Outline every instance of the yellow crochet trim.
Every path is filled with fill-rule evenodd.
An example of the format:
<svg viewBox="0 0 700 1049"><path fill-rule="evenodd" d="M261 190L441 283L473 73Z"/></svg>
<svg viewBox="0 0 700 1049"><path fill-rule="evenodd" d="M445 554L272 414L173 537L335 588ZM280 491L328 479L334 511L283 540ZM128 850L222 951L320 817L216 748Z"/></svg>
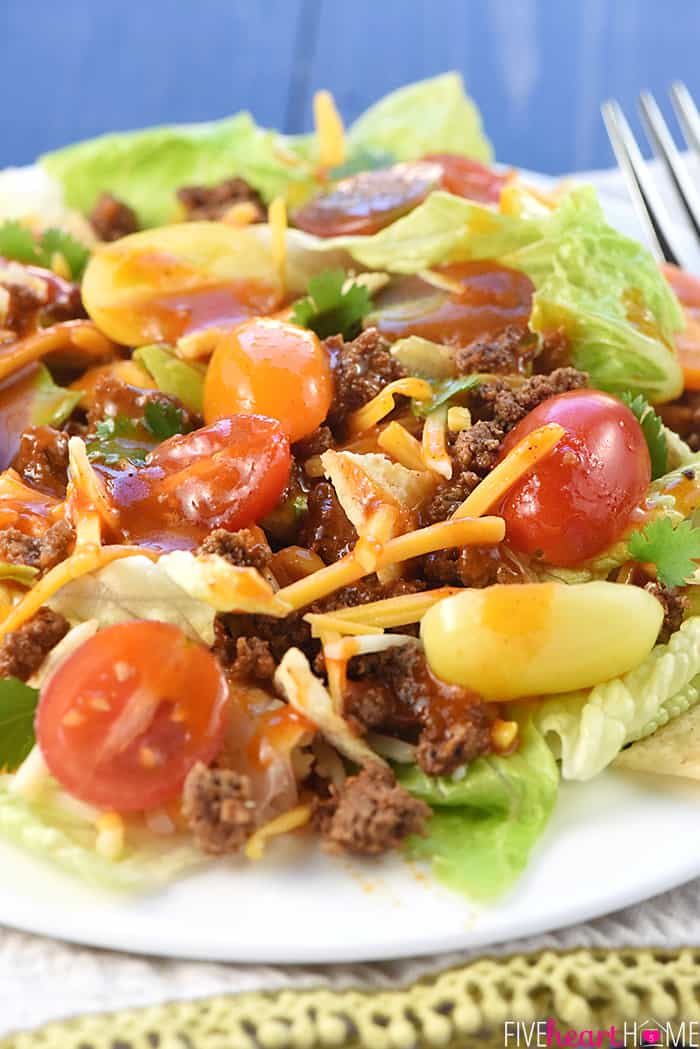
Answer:
<svg viewBox="0 0 700 1049"><path fill-rule="evenodd" d="M659 1024L700 1018L700 948L675 951L645 950L550 952L499 959L482 959L425 979L408 988L388 991L350 990L287 991L223 996L53 1023L36 1032L20 1033L0 1041L0 1049L329 1049L342 1046L351 1049L486 1049L504 1046L504 1024L507 1020L532 1021L552 1018L563 1027L580 1029L601 1028L653 1018Z"/></svg>

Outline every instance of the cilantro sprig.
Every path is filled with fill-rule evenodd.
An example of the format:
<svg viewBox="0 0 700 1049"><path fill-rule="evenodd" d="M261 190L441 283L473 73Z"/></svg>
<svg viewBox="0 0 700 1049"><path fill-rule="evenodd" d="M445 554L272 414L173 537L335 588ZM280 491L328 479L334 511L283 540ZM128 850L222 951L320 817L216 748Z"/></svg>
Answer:
<svg viewBox="0 0 700 1049"><path fill-rule="evenodd" d="M621 399L629 407L640 423L650 454L653 481L668 472L668 448L662 420L642 394L635 395L629 392L624 392Z"/></svg>
<svg viewBox="0 0 700 1049"><path fill-rule="evenodd" d="M72 278L77 281L82 275L90 255L89 249L66 231L55 228L48 229L38 236L34 235L30 229L15 220L8 220L0 225L0 256L26 264L49 268L56 254L61 255L67 264Z"/></svg>
<svg viewBox="0 0 700 1049"><path fill-rule="evenodd" d="M29 754L35 742L34 722L39 693L37 689L31 687L14 677L0 678L0 770L13 771L18 768Z"/></svg>
<svg viewBox="0 0 700 1049"><path fill-rule="evenodd" d="M412 400L412 410L414 415L420 418L424 418L443 405L449 405L451 401L468 391L477 387L484 380L481 375L475 373L452 379L442 380L434 385L434 396L429 400L422 401Z"/></svg>
<svg viewBox="0 0 700 1049"><path fill-rule="evenodd" d="M655 564L659 581L668 586L682 586L691 578L697 567L696 561L700 559L700 529L687 520L682 520L675 528L671 518L665 515L650 522L641 530L633 533L628 540L628 550L631 557L638 562Z"/></svg>
<svg viewBox="0 0 700 1049"><path fill-rule="evenodd" d="M366 287L353 281L348 286L346 275L341 268L337 270L326 270L310 279L308 286L308 295L295 303L291 317L292 323L312 330L321 338L325 338L339 333L346 339L351 339L359 333L362 320L373 308L372 300Z"/></svg>
<svg viewBox="0 0 700 1049"><path fill-rule="evenodd" d="M156 400L145 403L142 418L135 419L123 414L107 417L96 424L94 436L86 445L88 458L108 466L119 466L124 463L143 464L148 454L161 442L177 434L186 433L190 428L181 407L166 400Z"/></svg>

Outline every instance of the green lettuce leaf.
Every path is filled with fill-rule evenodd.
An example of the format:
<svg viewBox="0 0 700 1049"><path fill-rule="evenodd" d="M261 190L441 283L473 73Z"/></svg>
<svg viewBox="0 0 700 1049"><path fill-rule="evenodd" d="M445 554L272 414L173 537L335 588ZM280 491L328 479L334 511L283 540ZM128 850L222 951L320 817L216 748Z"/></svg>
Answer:
<svg viewBox="0 0 700 1049"><path fill-rule="evenodd" d="M610 763L625 744L647 734L651 725L663 718L663 710L680 704L685 692L700 673L700 615L687 619L666 645L658 645L639 666L621 677L600 684L591 689L553 696L535 705L533 721L561 759L562 774L566 779L587 780L598 774ZM689 695L687 706L695 700Z"/></svg>
<svg viewBox="0 0 700 1049"><path fill-rule="evenodd" d="M404 86L386 96L372 106L353 123L348 132L348 142L351 152L355 149L389 151L397 160L405 161L417 159L428 153L452 152L489 163L493 155L491 145L484 135L477 107L465 93L461 75L451 72Z"/></svg>
<svg viewBox="0 0 700 1049"><path fill-rule="evenodd" d="M148 891L203 863L203 854L181 836L158 837L144 829L128 826L126 846L122 859L112 861L95 852L96 834L94 825L73 807L61 805L58 790L49 791L39 802L31 803L7 790L11 779L5 778L0 784L0 835L44 861L56 864L69 873L99 888L130 892Z"/></svg>
<svg viewBox="0 0 700 1049"><path fill-rule="evenodd" d="M105 135L44 155L39 162L63 187L67 205L88 213L101 193L107 189L135 209L141 226L155 226L177 220L178 210L175 193L182 185L212 184L235 175L243 177L268 200L279 194L290 195L292 186L304 196L314 184L308 166L302 162L296 163L283 136L258 127L248 113L243 112L229 118L207 123L150 128L138 131Z"/></svg>
<svg viewBox="0 0 700 1049"><path fill-rule="evenodd" d="M435 874L450 887L478 899L493 899L508 890L525 868L533 846L544 830L555 805L558 787L558 771L553 755L540 734L529 721L521 726L521 742L517 752L506 757L484 757L473 762L462 779L426 776L417 766L397 768L397 778L413 794L429 803L434 810L426 838L412 838L408 848L414 857L431 860Z"/></svg>
<svg viewBox="0 0 700 1049"><path fill-rule="evenodd" d="M397 273L413 274L440 263L471 259L492 258L526 273L536 286L530 328L540 334L562 327L570 338L574 365L590 373L593 386L614 392L640 393L655 403L676 397L682 387L682 373L672 346L674 333L683 326L681 308L647 249L608 226L592 188L583 186L566 194L553 212L526 217L498 214L478 204L441 192L434 193L418 208L373 236L330 239L325 247L345 248L361 265Z"/></svg>
<svg viewBox="0 0 700 1049"><path fill-rule="evenodd" d="M609 227L592 188L584 187L567 194L553 214L542 239L504 257L501 261L528 274L536 287L530 328L540 334L563 326L572 343L574 365L590 373L594 385L617 394L627 390L642 394L655 403L671 399L682 391L682 375L673 347L673 334L684 325L679 303L646 248Z"/></svg>
<svg viewBox="0 0 700 1049"><path fill-rule="evenodd" d="M147 370L161 391L176 397L191 411L201 415L203 402L204 376L205 372L202 367L188 363L176 357L172 348L152 344L136 350L132 357Z"/></svg>

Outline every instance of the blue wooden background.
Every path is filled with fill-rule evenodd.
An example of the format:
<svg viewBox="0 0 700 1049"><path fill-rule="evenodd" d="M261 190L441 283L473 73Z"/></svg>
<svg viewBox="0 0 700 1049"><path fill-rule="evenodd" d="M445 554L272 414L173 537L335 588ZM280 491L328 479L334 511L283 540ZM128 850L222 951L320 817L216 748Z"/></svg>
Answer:
<svg viewBox="0 0 700 1049"><path fill-rule="evenodd" d="M311 95L318 87L330 87L348 120L375 98L404 82L453 68L461 70L480 107L500 159L552 173L613 163L598 112L601 100L615 94L633 112L637 91L646 86L661 94L673 78L683 78L700 98L700 0L290 0L0 0L0 166L31 161L38 153L99 132L164 122L209 119L248 107L259 122L292 132L309 128Z"/></svg>

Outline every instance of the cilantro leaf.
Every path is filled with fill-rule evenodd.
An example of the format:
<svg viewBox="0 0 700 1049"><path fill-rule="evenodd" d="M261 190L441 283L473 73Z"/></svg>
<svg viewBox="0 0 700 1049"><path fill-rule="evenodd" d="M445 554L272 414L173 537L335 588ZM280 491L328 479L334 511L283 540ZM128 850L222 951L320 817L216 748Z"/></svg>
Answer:
<svg viewBox="0 0 700 1049"><path fill-rule="evenodd" d="M452 379L443 380L434 384L434 395L430 400L424 401L412 400L412 410L415 416L422 418L426 417L438 408L446 404L459 395L472 389L479 385L484 377L478 374L471 374Z"/></svg>
<svg viewBox="0 0 700 1049"><path fill-rule="evenodd" d="M640 423L650 454L653 481L668 472L668 451L663 422L642 394L635 395L630 392L624 392L620 399L629 407Z"/></svg>
<svg viewBox="0 0 700 1049"><path fill-rule="evenodd" d="M98 461L109 466L117 466L126 461L137 464L143 464L148 453L154 448L154 442L144 440L136 423L125 415L117 415L98 422L95 428L95 437L85 445L90 462Z"/></svg>
<svg viewBox="0 0 700 1049"><path fill-rule="evenodd" d="M326 270L310 279L308 287L308 296L296 302L291 317L292 323L312 330L322 339L339 333L346 339L351 339L359 333L362 318L373 309L372 300L366 288L362 284L352 283L345 291L346 276L342 269Z"/></svg>
<svg viewBox="0 0 700 1049"><path fill-rule="evenodd" d="M69 233L57 228L49 228L41 235L39 243L45 260L44 265L48 267L54 254L58 253L62 255L68 265L72 278L77 281L81 278L90 255L89 249Z"/></svg>
<svg viewBox="0 0 700 1049"><path fill-rule="evenodd" d="M12 771L19 767L28 755L35 743L34 722L39 693L37 689L31 687L14 677L0 678L0 769Z"/></svg>
<svg viewBox="0 0 700 1049"><path fill-rule="evenodd" d="M394 154L387 150L370 147L360 147L353 151L347 160L342 164L330 170L329 175L331 179L338 180L366 171L389 167L397 161Z"/></svg>
<svg viewBox="0 0 700 1049"><path fill-rule="evenodd" d="M656 566L658 579L667 586L683 586L698 568L695 561L700 559L700 528L696 527L688 520L683 520L675 528L670 517L661 517L649 522L642 531L633 532L628 541L629 554L633 559L642 563L651 562Z"/></svg>
<svg viewBox="0 0 700 1049"><path fill-rule="evenodd" d="M76 280L81 277L90 254L89 249L70 234L57 228L52 228L45 231L37 238L29 229L16 220L8 220L0 225L0 256L25 264L49 268L55 254L61 254L68 265L72 278Z"/></svg>
<svg viewBox="0 0 700 1049"><path fill-rule="evenodd" d="M182 409L171 402L152 401L147 403L144 409L144 424L147 430L160 441L164 440L176 434L185 433L187 429Z"/></svg>

